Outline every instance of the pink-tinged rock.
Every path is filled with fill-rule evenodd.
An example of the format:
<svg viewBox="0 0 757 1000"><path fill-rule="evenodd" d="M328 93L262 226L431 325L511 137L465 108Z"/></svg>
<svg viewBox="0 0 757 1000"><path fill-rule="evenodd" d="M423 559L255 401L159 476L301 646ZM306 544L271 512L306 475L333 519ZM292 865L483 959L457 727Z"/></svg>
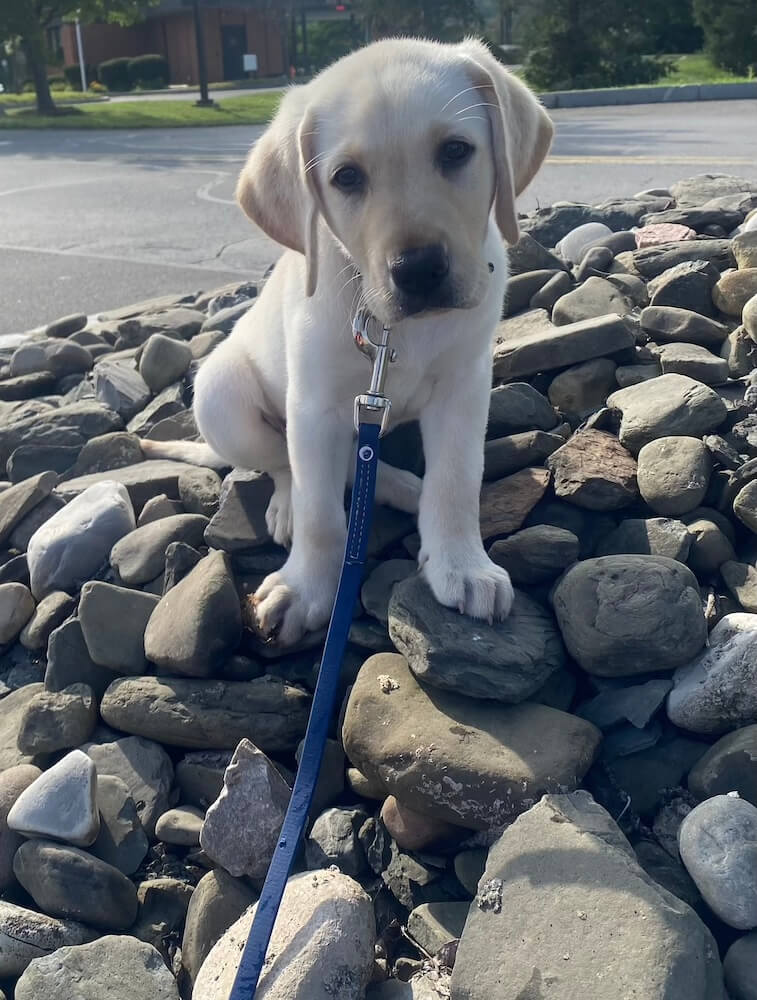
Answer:
<svg viewBox="0 0 757 1000"><path fill-rule="evenodd" d="M689 227L683 225L670 223L658 223L645 226L635 232L637 248L641 249L661 244L683 240L696 239L696 232Z"/></svg>

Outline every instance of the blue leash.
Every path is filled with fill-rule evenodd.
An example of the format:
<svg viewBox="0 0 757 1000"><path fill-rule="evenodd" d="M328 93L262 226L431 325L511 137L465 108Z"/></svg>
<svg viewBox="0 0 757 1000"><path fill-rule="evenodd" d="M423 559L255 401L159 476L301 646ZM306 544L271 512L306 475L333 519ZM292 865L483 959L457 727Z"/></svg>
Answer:
<svg viewBox="0 0 757 1000"><path fill-rule="evenodd" d="M388 329L383 330L383 343L377 346L367 337L366 328L368 320L358 316L353 333L359 348L375 362L370 394L356 398L355 409L358 438L355 478L352 494L346 546L337 593L327 634L302 753L288 808L260 897L229 1000L253 1000L280 904L305 825L318 778L339 682L342 661L361 583L372 517L379 452L379 438L385 425L390 401L382 395L386 364L394 358L388 349Z"/></svg>

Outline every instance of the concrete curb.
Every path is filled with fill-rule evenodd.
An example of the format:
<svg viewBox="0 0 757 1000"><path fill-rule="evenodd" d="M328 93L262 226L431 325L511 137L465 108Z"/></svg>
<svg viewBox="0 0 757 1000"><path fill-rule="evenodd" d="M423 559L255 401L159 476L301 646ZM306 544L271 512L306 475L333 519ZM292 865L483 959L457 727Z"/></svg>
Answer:
<svg viewBox="0 0 757 1000"><path fill-rule="evenodd" d="M741 83L687 85L668 87L662 86L553 92L541 94L539 99L547 109L590 107L622 105L635 105L676 102L691 102L713 100L734 100L757 99L757 81Z"/></svg>

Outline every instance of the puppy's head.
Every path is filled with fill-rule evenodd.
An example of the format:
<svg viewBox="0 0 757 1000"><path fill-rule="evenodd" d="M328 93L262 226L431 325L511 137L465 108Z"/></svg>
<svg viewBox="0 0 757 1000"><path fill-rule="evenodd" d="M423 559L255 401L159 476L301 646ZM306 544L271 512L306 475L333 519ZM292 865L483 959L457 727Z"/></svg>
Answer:
<svg viewBox="0 0 757 1000"><path fill-rule="evenodd" d="M285 97L273 122L251 152L238 182L237 197L245 212L273 239L307 256L307 293L312 296L318 280L318 231L325 224L361 277L362 300L382 322L392 324L407 316L433 310L474 307L484 298L490 274L483 247L492 213L505 240L511 244L519 238L515 198L528 185L546 155L553 131L549 118L528 89L499 65L484 46L472 40L455 46L405 39L379 42L340 60L305 87L293 88ZM340 295L347 279L341 274L327 294Z"/></svg>

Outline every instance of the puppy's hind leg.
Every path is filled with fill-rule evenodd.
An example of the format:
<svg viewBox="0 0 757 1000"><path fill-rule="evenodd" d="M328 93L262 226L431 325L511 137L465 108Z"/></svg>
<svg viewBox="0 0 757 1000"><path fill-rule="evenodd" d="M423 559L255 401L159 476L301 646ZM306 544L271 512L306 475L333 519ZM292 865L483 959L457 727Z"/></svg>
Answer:
<svg viewBox="0 0 757 1000"><path fill-rule="evenodd" d="M415 474L380 461L378 464L375 499L378 504L386 505L398 510L417 515L422 484L422 480ZM348 485L352 487L354 480L354 462L350 464Z"/></svg>
<svg viewBox="0 0 757 1000"><path fill-rule="evenodd" d="M198 427L209 446L233 467L269 473L274 483L274 491L266 513L266 523L273 538L278 544L289 546L292 536L291 474L285 436L263 409L263 396L253 367L245 358L232 355L224 356L219 349L201 369L195 385L194 413Z"/></svg>

